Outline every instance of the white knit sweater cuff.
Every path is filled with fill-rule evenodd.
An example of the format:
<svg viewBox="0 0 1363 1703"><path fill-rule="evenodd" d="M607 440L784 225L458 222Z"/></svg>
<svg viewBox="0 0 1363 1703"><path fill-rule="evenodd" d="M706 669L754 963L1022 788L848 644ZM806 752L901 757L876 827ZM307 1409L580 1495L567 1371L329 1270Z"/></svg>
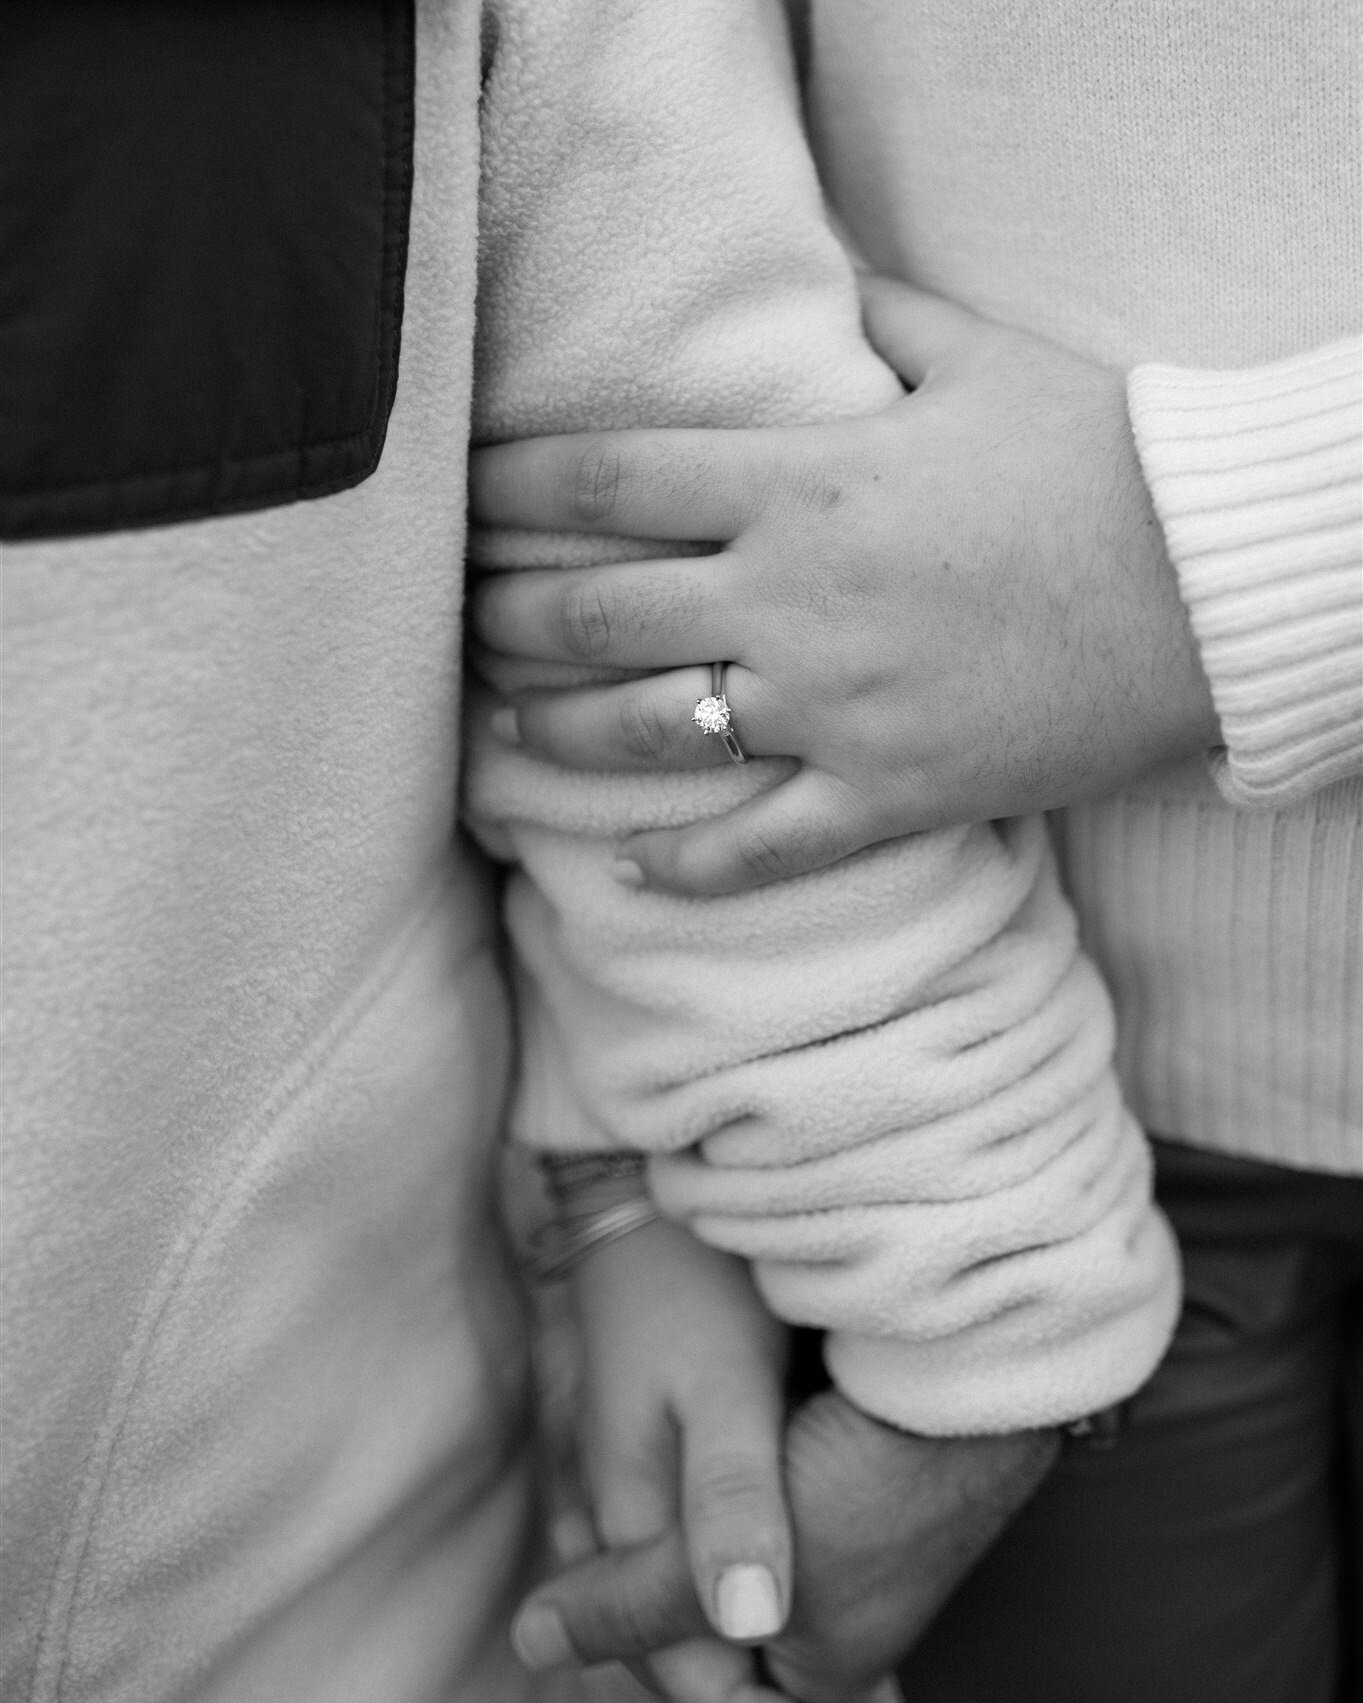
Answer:
<svg viewBox="0 0 1363 1703"><path fill-rule="evenodd" d="M1363 371L1358 338L1304 355L1252 370L1216 372L1143 365L1129 377L1129 400L1135 439L1208 675L1227 750L1215 765L1221 789L1232 803L1280 808L1363 767L1363 488L1360 484Z"/></svg>

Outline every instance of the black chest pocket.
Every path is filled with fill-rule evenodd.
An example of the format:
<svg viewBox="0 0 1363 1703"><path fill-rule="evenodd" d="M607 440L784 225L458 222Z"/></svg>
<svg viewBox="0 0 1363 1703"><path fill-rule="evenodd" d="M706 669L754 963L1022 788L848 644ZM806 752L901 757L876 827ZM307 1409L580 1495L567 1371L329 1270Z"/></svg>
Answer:
<svg viewBox="0 0 1363 1703"><path fill-rule="evenodd" d="M30 538L172 522L325 495L362 482L378 464L395 390L411 183L414 66L411 0L8 0L0 9L0 537Z"/></svg>

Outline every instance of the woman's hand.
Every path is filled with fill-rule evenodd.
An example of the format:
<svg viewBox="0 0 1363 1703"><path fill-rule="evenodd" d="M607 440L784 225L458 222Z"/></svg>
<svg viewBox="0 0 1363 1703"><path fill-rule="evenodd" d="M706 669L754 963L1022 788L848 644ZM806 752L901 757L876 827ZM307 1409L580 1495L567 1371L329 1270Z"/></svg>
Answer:
<svg viewBox="0 0 1363 1703"><path fill-rule="evenodd" d="M789 1615L793 1561L782 1471L785 1329L761 1305L744 1262L705 1247L678 1225L660 1219L589 1253L571 1279L585 1356L578 1440L596 1537L609 1551L635 1546L674 1530L681 1536L698 1609L693 1622L672 1632L666 1649L629 1652L650 1655L654 1680L675 1703L708 1703L752 1695L752 1658L744 1647L774 1636ZM512 1633L519 1651L532 1667L571 1657L572 1651L538 1597L522 1611Z"/></svg>
<svg viewBox="0 0 1363 1703"><path fill-rule="evenodd" d="M709 689L709 662L730 660L727 691L736 729L750 754L800 757L794 777L723 818L634 838L621 851L651 885L698 895L733 891L821 866L877 840L944 824L1014 815L1105 793L1140 774L1218 743L1211 697L1130 435L1121 375L905 286L869 279L863 288L869 337L915 390L883 414L821 426L749 431L640 431L538 440L483 450L472 461L473 516L483 524L719 543L718 553L580 570L502 573L482 581L475 600L481 643L505 655L663 672L622 684L522 696L497 722L502 735L565 765L598 770L685 768L729 761L719 740L701 735L689 715Z"/></svg>

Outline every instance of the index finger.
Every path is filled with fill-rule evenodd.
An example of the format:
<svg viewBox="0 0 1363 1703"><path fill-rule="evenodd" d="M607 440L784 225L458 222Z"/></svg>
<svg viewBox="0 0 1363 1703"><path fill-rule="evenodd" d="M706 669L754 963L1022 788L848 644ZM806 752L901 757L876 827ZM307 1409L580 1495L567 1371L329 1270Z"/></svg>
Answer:
<svg viewBox="0 0 1363 1703"><path fill-rule="evenodd" d="M764 484L768 433L758 430L659 429L542 437L477 450L470 459L470 518L483 525L554 531L577 531L673 541L729 542L740 534L758 510Z"/></svg>

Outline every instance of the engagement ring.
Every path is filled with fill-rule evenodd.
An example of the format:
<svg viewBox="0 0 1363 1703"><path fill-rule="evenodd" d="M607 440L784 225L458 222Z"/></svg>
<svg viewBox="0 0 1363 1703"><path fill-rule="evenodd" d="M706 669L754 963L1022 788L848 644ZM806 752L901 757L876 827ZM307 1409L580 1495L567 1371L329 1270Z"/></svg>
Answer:
<svg viewBox="0 0 1363 1703"><path fill-rule="evenodd" d="M740 765L748 760L734 729L732 713L725 694L725 676L729 665L726 661L711 664L711 694L698 700L691 718L706 735L715 734L720 736L732 761Z"/></svg>

